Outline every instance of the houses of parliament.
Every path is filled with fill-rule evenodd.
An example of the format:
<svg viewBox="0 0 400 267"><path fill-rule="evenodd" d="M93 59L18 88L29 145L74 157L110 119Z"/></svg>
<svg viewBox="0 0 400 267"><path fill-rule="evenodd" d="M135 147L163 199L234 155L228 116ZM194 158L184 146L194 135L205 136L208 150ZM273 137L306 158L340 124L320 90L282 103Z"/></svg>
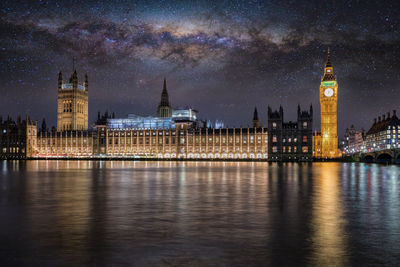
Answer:
<svg viewBox="0 0 400 267"><path fill-rule="evenodd" d="M61 71L58 76L57 101L57 126L49 130L44 121L39 129L36 122L27 117L23 120L19 117L16 122L9 118L0 120L0 158L81 158L156 159L258 160L281 161L310 161L314 158L338 158L337 137L337 105L338 85L333 72L329 51L320 86L321 124L321 133L313 132L313 107L303 110L297 106L297 121L285 121L283 107L275 110L268 106L267 117L267 125L261 126L257 108L253 110L252 127L240 128L226 128L219 124L212 125L198 118L198 111L192 108L172 108L167 88L167 82L165 78L162 85L161 99L156 110L158 116L143 116L131 114L124 118L117 118L113 115L99 113L95 124L90 127L88 119L89 93L88 75L84 76L83 83L79 83L78 74L75 69L68 80L64 80Z"/></svg>

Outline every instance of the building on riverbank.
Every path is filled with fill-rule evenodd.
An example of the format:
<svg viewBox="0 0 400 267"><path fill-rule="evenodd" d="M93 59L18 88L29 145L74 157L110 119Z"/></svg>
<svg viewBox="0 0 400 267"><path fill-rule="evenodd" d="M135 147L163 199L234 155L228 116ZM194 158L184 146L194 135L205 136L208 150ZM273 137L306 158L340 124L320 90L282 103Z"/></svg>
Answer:
<svg viewBox="0 0 400 267"><path fill-rule="evenodd" d="M363 147L363 152L370 152L386 150L395 149L400 149L400 120L396 114L396 110L393 110L392 117L389 111L386 115L384 114L374 119L374 122L369 130L367 131Z"/></svg>
<svg viewBox="0 0 400 267"><path fill-rule="evenodd" d="M58 90L57 129L48 130L44 123L41 130L37 132L37 124L27 123L25 128L18 126L24 133L23 141L30 137L29 148L7 148L3 151L17 151L21 152L20 158L74 158L171 159L221 159L244 160L252 159L278 161L312 161L312 126L313 116L312 105L309 111L302 111L298 106L297 122L283 122L283 109L273 112L269 107L268 112L268 128L261 126L256 108L252 118L253 127L227 128L217 121L214 126L208 121L203 121L198 118L198 111L189 107L173 109L170 105L166 82L164 78L160 104L157 110L157 116L142 116L130 113L126 118L116 118L114 114L110 116L107 112L101 117L99 112L95 126L87 129L87 106L86 99L88 91L87 75L83 85L78 84L75 70L68 84L63 82L61 72L58 81ZM4 158L10 158L10 154L4 154ZM13 141L6 141L9 147Z"/></svg>
<svg viewBox="0 0 400 267"><path fill-rule="evenodd" d="M269 142L268 151L269 159L273 161L308 161L312 160L312 135L313 109L311 105L309 111L301 111L299 104L297 114L297 121L293 122L284 122L284 114L282 106L278 111L274 111L268 106L268 144Z"/></svg>
<svg viewBox="0 0 400 267"><path fill-rule="evenodd" d="M365 134L364 129L358 130L353 126L355 125L351 125L351 127L346 129L343 139L340 143L340 147L343 152L345 156L349 156L360 153L362 150L364 142Z"/></svg>
<svg viewBox="0 0 400 267"><path fill-rule="evenodd" d="M37 137L37 121L32 121L28 116L24 121L19 116L16 121L15 121L9 117L4 121L0 117L0 159L21 159L29 157L36 153Z"/></svg>

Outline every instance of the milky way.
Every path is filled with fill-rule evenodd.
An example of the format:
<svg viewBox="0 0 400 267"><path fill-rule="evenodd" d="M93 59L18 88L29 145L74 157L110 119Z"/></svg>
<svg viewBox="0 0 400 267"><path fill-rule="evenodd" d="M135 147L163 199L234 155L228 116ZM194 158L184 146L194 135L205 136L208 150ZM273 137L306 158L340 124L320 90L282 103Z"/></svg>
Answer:
<svg viewBox="0 0 400 267"><path fill-rule="evenodd" d="M398 1L273 1L187 1L84 1L27 1L2 1L0 12L0 74L1 84L0 115L30 115L40 121L44 116L51 125L56 123L56 100L57 74L61 69L67 77L72 69L72 58L76 58L76 67L80 78L88 72L90 88L90 117L93 122L98 111L115 111L119 117L129 113L154 114L160 97L163 76L167 79L172 106L191 106L199 110L201 119L224 120L228 126L246 126L251 124L252 111L256 105L265 125L267 105L278 108L280 104L285 108L287 120L295 119L297 103L305 107L314 104L315 124L319 126L319 85L328 46L332 52L332 60L339 85L339 133L352 124L359 128L368 128L373 118L387 111L400 108L400 76L399 27L400 9Z"/></svg>

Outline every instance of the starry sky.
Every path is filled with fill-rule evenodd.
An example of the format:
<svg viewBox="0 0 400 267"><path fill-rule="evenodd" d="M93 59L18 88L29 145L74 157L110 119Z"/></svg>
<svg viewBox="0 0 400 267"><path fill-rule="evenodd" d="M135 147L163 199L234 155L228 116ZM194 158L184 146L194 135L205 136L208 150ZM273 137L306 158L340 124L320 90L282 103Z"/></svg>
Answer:
<svg viewBox="0 0 400 267"><path fill-rule="evenodd" d="M72 73L73 58L81 82L86 72L89 77L89 108L90 122L94 122L98 111L114 111L119 118L131 113L154 116L160 99L163 78L166 77L172 107L190 106L198 110L201 119L222 120L230 127L251 126L253 110L256 105L261 122L265 126L268 104L277 109L281 104L285 111L285 120L295 120L298 103L305 109L314 104L314 124L319 130L319 87L328 47L331 49L331 60L339 83L338 126L340 136L352 123L358 128L369 128L374 117L395 109L400 113L400 1L287 1L283 0L263 1L254 0L240 1L89 1L31 1L2 0L0 4L0 77L1 83L0 116L28 115L40 121L45 117L48 125L56 125L57 74L61 70L66 78Z"/></svg>

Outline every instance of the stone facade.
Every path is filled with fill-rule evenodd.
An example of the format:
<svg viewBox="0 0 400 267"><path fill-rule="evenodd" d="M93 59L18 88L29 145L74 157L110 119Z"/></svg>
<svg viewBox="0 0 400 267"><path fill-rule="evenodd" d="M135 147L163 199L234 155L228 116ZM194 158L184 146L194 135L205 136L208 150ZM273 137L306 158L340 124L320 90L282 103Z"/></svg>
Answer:
<svg viewBox="0 0 400 267"><path fill-rule="evenodd" d="M59 73L58 82L58 91L57 122L57 131L63 131L88 130L88 77L89 76L85 75L85 81L83 84L79 84L76 70L75 70L67 83L63 82L62 72Z"/></svg>
<svg viewBox="0 0 400 267"><path fill-rule="evenodd" d="M31 121L28 116L24 121L19 117L16 122L9 117L4 122L0 117L0 158L5 159L23 159L29 157L31 157L33 153L35 153L37 130L37 122Z"/></svg>
<svg viewBox="0 0 400 267"><path fill-rule="evenodd" d="M297 122L284 122L284 115L283 108L280 107L279 111L274 111L268 106L268 132L269 140L268 155L270 160L275 161L308 161L312 160L312 132L313 110L311 105L309 112L305 111L301 111L300 106L298 106L297 118Z"/></svg>

